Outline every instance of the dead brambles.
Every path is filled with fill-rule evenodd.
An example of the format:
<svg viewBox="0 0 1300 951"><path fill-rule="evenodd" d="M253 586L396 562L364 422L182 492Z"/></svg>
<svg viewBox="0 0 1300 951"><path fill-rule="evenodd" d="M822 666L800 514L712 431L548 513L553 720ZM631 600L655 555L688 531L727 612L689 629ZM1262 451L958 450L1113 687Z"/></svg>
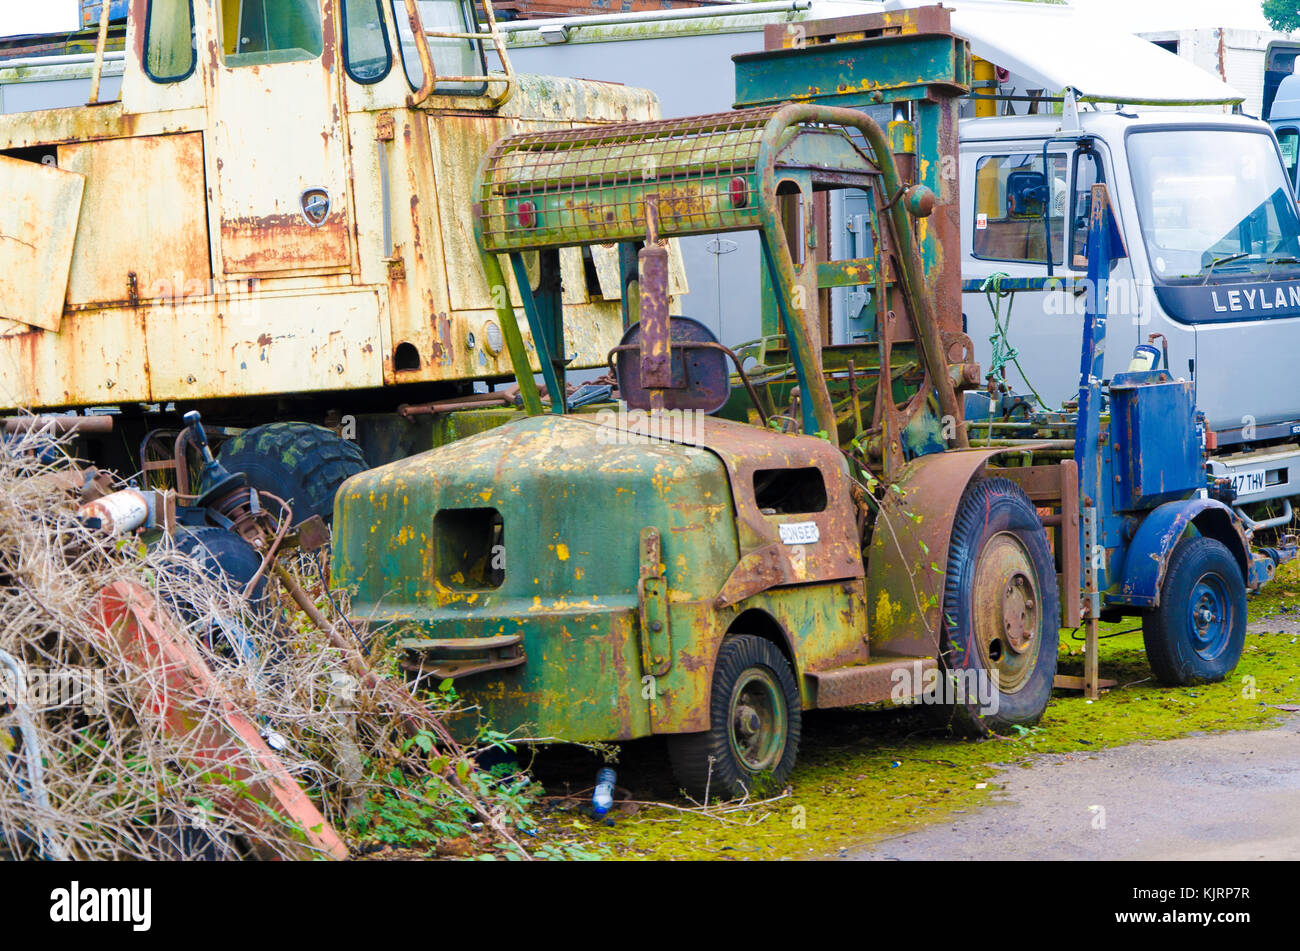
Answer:
<svg viewBox="0 0 1300 951"><path fill-rule="evenodd" d="M316 597L318 626L286 595L277 573L271 573L246 597L192 547L166 538L109 538L77 517L75 464L49 430L37 429L0 442L0 857L98 859L343 858L391 845L423 854L495 853L514 858L550 855L547 847L524 849L519 830L533 831L527 809L540 790L513 767L484 772L441 725L451 702L444 697L422 702L383 671L397 666L388 656L367 656L348 626L337 620L323 585L326 567L304 554L286 568Z"/></svg>

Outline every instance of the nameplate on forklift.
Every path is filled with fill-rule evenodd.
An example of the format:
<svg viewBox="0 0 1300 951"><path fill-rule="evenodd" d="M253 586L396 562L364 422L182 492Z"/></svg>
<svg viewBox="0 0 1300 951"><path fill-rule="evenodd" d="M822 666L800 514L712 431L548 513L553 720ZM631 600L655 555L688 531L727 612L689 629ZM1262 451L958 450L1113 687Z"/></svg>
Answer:
<svg viewBox="0 0 1300 951"><path fill-rule="evenodd" d="M814 522L801 522L797 523L780 523L779 528L780 540L786 545L801 545L817 543L819 539L819 532L818 525Z"/></svg>

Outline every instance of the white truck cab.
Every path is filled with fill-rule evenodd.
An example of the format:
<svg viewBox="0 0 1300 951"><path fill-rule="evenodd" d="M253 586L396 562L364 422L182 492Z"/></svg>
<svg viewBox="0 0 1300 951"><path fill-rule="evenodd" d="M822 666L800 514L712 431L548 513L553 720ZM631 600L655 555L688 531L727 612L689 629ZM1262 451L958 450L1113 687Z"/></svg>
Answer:
<svg viewBox="0 0 1300 951"><path fill-rule="evenodd" d="M964 315L982 367L994 367L994 341L1018 351L1016 362L1007 366L1007 382L1018 394L1035 392L1052 408L1076 395L1086 262L1082 256L1092 183L1107 182L1129 251L1110 278L1107 375L1126 369L1134 348L1156 334L1174 375L1193 379L1213 444L1226 453L1215 458L1212 471L1232 478L1242 504L1293 495L1300 484L1300 453L1295 452L1294 437L1300 430L1300 389L1292 366L1300 339L1300 218L1275 140L1265 123L1239 116L1111 109L1079 112L1073 124L1057 116L965 119L960 126ZM1017 292L1001 301L1002 340L986 295L970 288L997 273L1013 278L1051 276L1063 278L1058 290Z"/></svg>

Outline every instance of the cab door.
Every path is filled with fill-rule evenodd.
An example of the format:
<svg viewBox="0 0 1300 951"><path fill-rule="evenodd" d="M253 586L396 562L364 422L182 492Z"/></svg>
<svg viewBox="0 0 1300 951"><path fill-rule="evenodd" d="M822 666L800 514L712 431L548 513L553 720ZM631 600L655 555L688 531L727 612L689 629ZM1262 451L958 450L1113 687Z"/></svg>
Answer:
<svg viewBox="0 0 1300 951"><path fill-rule="evenodd" d="M217 206L214 224L219 224L221 266L227 276L347 271L352 263L349 180L343 125L333 0L217 0L218 26L213 57L211 148L214 153Z"/></svg>
<svg viewBox="0 0 1300 951"><path fill-rule="evenodd" d="M1085 244L1091 185L1104 178L1099 152L1071 142L1049 143L1045 161L1042 142L975 142L962 145L963 313L967 331L975 346L976 358L986 375L995 368L1013 392L1024 396L1036 391L1050 408L1058 408L1064 400L1077 396L1085 298L1076 282L1086 277ZM1009 279L1056 277L1062 281L1055 289L1017 292L999 301L1000 334L986 294L972 288L997 273ZM1003 365L995 367L995 347Z"/></svg>

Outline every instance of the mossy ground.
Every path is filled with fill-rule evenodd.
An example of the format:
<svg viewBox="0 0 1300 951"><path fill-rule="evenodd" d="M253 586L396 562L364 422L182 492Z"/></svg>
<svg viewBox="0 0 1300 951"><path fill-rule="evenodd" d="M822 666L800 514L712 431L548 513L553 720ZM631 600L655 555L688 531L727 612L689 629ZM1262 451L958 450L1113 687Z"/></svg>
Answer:
<svg viewBox="0 0 1300 951"><path fill-rule="evenodd" d="M587 795L552 800L541 824L551 838L581 841L612 857L664 859L705 858L805 858L831 855L977 808L996 791L989 779L1007 764L1029 766L1040 753L1088 755L1099 748L1205 732L1264 728L1282 716L1276 705L1300 703L1300 638L1295 634L1249 633L1239 668L1223 683L1185 688L1164 688L1151 679L1140 632L1120 633L1138 626L1133 622L1103 626L1100 659L1102 675L1119 683L1094 703L1073 692L1057 691L1040 725L1019 738L969 741L935 733L922 713L914 709L815 711L805 714L803 743L789 798L720 818L655 806L615 809L612 825L594 822L579 807ZM624 745L618 766L621 784L636 798L688 805L674 791L661 741L649 740ZM1278 617L1300 620L1300 565L1291 562L1249 607L1250 620ZM598 762L583 751L543 755L536 765L537 773L553 794L590 783ZM1081 642L1062 630L1060 673L1082 674Z"/></svg>

